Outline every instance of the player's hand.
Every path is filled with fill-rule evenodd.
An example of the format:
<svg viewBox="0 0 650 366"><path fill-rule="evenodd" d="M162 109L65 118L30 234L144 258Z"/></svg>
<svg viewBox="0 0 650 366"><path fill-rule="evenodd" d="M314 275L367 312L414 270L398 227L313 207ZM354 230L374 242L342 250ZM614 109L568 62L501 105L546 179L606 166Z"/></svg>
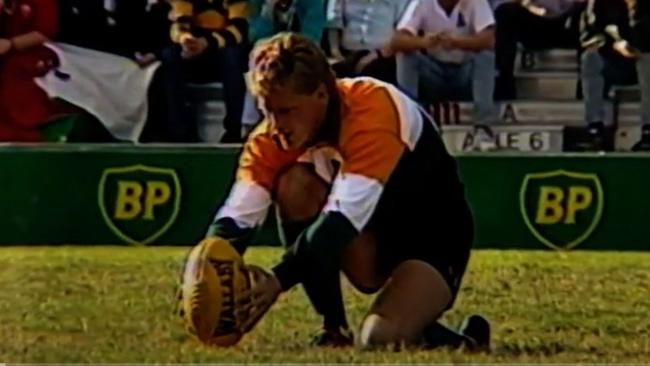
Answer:
<svg viewBox="0 0 650 366"><path fill-rule="evenodd" d="M628 42L624 40L621 40L616 42L613 45L614 50L624 57L627 58L633 59L637 59L640 55L630 46Z"/></svg>
<svg viewBox="0 0 650 366"><path fill-rule="evenodd" d="M272 274L256 266L248 266L248 271L253 279L254 285L251 289L242 293L238 307L240 312L246 316L242 316L245 319L241 326L242 333L245 333L251 330L275 302L282 291L279 280Z"/></svg>
<svg viewBox="0 0 650 366"><path fill-rule="evenodd" d="M543 7L533 3L532 0L521 0L521 6L528 10L531 13L537 16L542 17L546 15L547 13L547 9Z"/></svg>
<svg viewBox="0 0 650 366"><path fill-rule="evenodd" d="M423 37L424 39L424 46L426 46L422 48L428 49L432 49L437 48L440 44L440 34L428 34Z"/></svg>
<svg viewBox="0 0 650 366"><path fill-rule="evenodd" d="M456 38L453 36L447 33L441 33L438 38L438 42L439 46L446 50L450 50L458 48L456 45Z"/></svg>
<svg viewBox="0 0 650 366"><path fill-rule="evenodd" d="M182 57L185 59L189 59L194 58L200 55L206 51L208 47L208 41L203 37L196 38L192 36L185 36L181 39L182 53Z"/></svg>
<svg viewBox="0 0 650 366"><path fill-rule="evenodd" d="M11 49L12 48L12 44L10 40L2 38L0 38L0 56L7 54Z"/></svg>

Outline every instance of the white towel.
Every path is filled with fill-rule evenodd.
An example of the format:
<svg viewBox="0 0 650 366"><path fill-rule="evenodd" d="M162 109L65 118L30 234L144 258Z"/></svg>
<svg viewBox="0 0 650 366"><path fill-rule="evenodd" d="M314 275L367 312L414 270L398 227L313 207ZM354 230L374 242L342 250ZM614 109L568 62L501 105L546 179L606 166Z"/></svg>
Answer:
<svg viewBox="0 0 650 366"><path fill-rule="evenodd" d="M46 46L53 50L59 56L60 66L56 72L50 72L42 78L35 79L36 83L52 98L60 98L84 109L99 119L111 134L117 139L125 141L138 142L147 119L148 111L147 92L156 70L160 65L159 61L145 68L141 68L133 61L127 58L61 43L47 43Z"/></svg>

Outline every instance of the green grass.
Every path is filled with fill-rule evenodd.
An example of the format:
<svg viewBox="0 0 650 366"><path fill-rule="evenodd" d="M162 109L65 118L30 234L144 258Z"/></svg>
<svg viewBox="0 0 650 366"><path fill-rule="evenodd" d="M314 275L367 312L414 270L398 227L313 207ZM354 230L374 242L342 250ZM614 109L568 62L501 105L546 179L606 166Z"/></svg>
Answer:
<svg viewBox="0 0 650 366"><path fill-rule="evenodd" d="M646 253L477 251L473 256L455 309L447 314L443 320L457 325L466 314L477 312L486 315L494 326L493 349L492 354L467 354L455 351L391 351L327 350L310 348L307 344L310 337L318 328L319 320L311 310L303 293L296 289L283 296L257 328L232 349L206 349L188 337L172 312L175 274L186 248L63 247L59 248L0 248L0 362L385 362L650 362L650 255ZM372 299L346 287L346 302L350 320L358 325ZM277 249L255 248L247 255L248 262L270 265L282 254Z"/></svg>

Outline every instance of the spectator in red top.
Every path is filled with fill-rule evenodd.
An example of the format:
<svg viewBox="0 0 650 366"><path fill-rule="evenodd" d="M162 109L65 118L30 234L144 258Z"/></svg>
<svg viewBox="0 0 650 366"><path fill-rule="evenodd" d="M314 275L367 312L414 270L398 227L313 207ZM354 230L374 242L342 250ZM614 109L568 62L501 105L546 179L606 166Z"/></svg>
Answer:
<svg viewBox="0 0 650 366"><path fill-rule="evenodd" d="M0 141L40 141L40 135L38 127L51 119L58 112L57 108L48 97L34 82L33 78L44 74L56 64L56 55L42 44L56 35L58 24L58 8L56 0L0 0Z"/></svg>

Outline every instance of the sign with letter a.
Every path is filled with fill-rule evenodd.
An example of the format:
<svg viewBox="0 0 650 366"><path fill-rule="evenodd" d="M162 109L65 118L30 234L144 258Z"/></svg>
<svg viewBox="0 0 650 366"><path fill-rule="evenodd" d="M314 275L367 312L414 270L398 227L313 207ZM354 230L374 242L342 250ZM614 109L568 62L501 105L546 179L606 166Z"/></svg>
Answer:
<svg viewBox="0 0 650 366"><path fill-rule="evenodd" d="M580 244L590 236L599 224L602 214L604 202L603 190L598 176L594 174L578 173L559 170L550 172L529 174L524 177L520 192L520 207L524 222L536 238L547 246L559 250L568 250Z"/></svg>
<svg viewBox="0 0 650 366"><path fill-rule="evenodd" d="M172 169L159 168L140 165L106 169L101 178L98 191L98 204L105 222L116 235L127 243L138 245L145 245L154 241L166 232L176 220L180 206L181 188L177 173Z"/></svg>

